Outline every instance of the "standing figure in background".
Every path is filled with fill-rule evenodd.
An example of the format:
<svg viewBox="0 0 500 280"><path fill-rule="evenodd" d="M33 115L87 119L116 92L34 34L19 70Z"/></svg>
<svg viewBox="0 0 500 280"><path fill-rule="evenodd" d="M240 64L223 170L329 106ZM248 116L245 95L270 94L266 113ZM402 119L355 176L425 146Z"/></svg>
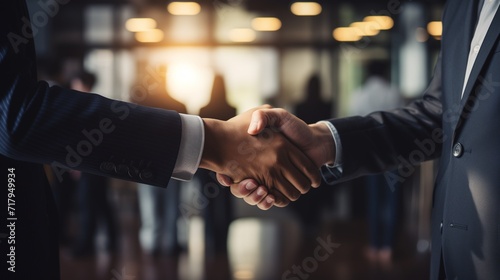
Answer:
<svg viewBox="0 0 500 280"><path fill-rule="evenodd" d="M181 182L177 180L170 180L168 184L167 188L157 188L153 186L142 183L138 184L138 196L141 219L141 225L139 235L140 244L145 253L154 257L158 257L162 255L171 256L176 256L182 251L178 241L178 233L177 220L180 215L179 201L180 199L180 186ZM167 90L166 66L153 67L146 64L139 64L139 70L144 73L139 74L140 82L149 81L153 84L147 84L148 93L139 103L141 105L158 108L172 110L182 114L187 114L187 110L185 105L170 96Z"/></svg>
<svg viewBox="0 0 500 280"><path fill-rule="evenodd" d="M395 180L389 182L383 173L376 175L370 175L365 177L366 191L368 202L368 211L367 215L369 224L369 240L370 244L366 251L366 256L370 262L375 263L380 262L381 265L387 268L392 264L392 250L396 225L399 190L400 183ZM390 82L390 63L383 61L373 61L368 64L365 84L360 88L353 92L350 107L350 114L363 116L375 111L388 110L396 108L401 105L401 100L399 92Z"/></svg>
<svg viewBox="0 0 500 280"><path fill-rule="evenodd" d="M229 190L220 190L217 196L209 199L209 202L203 213L205 222L205 242L206 246L205 251L207 255L224 254L227 252L227 239L229 226L233 218L232 212L231 196ZM227 100L224 78L219 75L215 75L210 101L205 107L201 108L199 115L203 118L212 118L222 120L228 120L236 115L236 109L229 104ZM223 188L218 182L214 173L204 169L199 169L196 174L203 190L205 185L216 184L218 187Z"/></svg>
<svg viewBox="0 0 500 280"><path fill-rule="evenodd" d="M318 233L320 222L322 208L326 203L331 204L327 200L333 188L323 187L325 188L311 189L308 195L302 197L290 205L291 208L298 216L306 232L305 231L306 236L315 239ZM313 74L308 81L306 89L306 99L297 105L295 112L298 117L308 124L312 124L325 119L329 119L333 116L332 107L332 103L323 101L321 97L321 82L319 74ZM322 186L324 186L325 182L322 182Z"/></svg>
<svg viewBox="0 0 500 280"><path fill-rule="evenodd" d="M106 249L110 252L115 252L118 246L116 216L109 197L109 180L107 177L86 173L81 173L76 191L79 209L79 229L75 247L73 252L75 257L83 257L95 254L95 242L98 231L99 221L106 230L107 242ZM70 80L70 88L83 92L91 92L96 82L96 78L94 74L83 71ZM76 179L78 172L73 170L71 173Z"/></svg>

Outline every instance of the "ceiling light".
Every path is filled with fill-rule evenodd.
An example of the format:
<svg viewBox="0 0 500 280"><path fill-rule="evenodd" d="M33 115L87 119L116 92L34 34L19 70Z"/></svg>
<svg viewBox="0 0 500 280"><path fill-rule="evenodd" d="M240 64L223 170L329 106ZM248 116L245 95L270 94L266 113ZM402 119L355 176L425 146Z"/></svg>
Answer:
<svg viewBox="0 0 500 280"><path fill-rule="evenodd" d="M388 16L366 16L363 21L366 22L371 22L376 23L377 28L380 30L387 30L391 29L394 25L394 22L392 18Z"/></svg>
<svg viewBox="0 0 500 280"><path fill-rule="evenodd" d="M333 32L333 36L337 41L344 42L352 42L359 41L362 37L359 28L353 27L338 27L340 28L336 28Z"/></svg>
<svg viewBox="0 0 500 280"><path fill-rule="evenodd" d="M126 29L132 32L138 32L145 31L156 28L157 24L155 20L151 18L131 18L126 21Z"/></svg>
<svg viewBox="0 0 500 280"><path fill-rule="evenodd" d="M279 30L282 26L282 22L278 18L272 17L259 17L252 20L252 28L258 31L275 31Z"/></svg>
<svg viewBox="0 0 500 280"><path fill-rule="evenodd" d="M319 3L313 2L296 2L291 5L291 9L292 13L298 16L315 16L319 15L322 11L322 7Z"/></svg>
<svg viewBox="0 0 500 280"><path fill-rule="evenodd" d="M357 28L359 29L359 35L364 36L374 36L379 34L380 30L377 28L378 24L373 22L355 22L351 24L350 27Z"/></svg>
<svg viewBox="0 0 500 280"><path fill-rule="evenodd" d="M189 15L187 16L195 15L199 14L201 11L201 5L196 2L171 2L167 7L168 12L173 15Z"/></svg>
<svg viewBox="0 0 500 280"><path fill-rule="evenodd" d="M164 37L164 33L162 30L158 29L153 29L149 30L136 33L135 36L136 40L142 43L153 43L162 41Z"/></svg>
<svg viewBox="0 0 500 280"><path fill-rule="evenodd" d="M439 37L442 36L442 22L440 21L431 21L433 22L429 22L427 26L427 30L429 34L435 37Z"/></svg>

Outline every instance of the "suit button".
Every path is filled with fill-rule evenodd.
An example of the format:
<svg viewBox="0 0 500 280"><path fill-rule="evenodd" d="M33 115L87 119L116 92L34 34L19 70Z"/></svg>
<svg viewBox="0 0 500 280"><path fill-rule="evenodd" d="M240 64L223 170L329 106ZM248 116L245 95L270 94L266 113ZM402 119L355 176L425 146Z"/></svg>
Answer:
<svg viewBox="0 0 500 280"><path fill-rule="evenodd" d="M463 153L463 151L464 149L462 144L460 143L456 143L453 148L453 156L457 158L461 157Z"/></svg>

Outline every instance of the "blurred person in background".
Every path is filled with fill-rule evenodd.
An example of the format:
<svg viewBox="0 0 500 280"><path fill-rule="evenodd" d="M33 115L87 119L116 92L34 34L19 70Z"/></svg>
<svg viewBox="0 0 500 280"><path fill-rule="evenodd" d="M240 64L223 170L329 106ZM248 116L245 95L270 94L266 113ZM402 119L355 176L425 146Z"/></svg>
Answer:
<svg viewBox="0 0 500 280"><path fill-rule="evenodd" d="M178 228L177 223L180 216L180 191L181 181L175 180L171 180L166 188L155 188L150 185L138 183L138 197L141 221L139 233L139 240L142 248L145 253L153 257L159 257L163 255L173 257L177 256L182 250L178 238ZM167 68L162 65L156 67L143 63L138 63L138 84L146 80L151 81L150 88L145 96L137 103L144 106L172 110L176 111L183 114L187 114L186 106L172 97L167 90Z"/></svg>
<svg viewBox="0 0 500 280"><path fill-rule="evenodd" d="M314 240L318 233L321 222L321 212L325 205L331 204L332 194L331 192L334 188L318 188L310 191L308 195L291 204L290 207L298 217L303 226L307 238ZM322 91L320 75L317 72L309 77L306 88L305 87L306 96L305 100L297 105L295 109L296 116L309 124L315 123L321 120L328 119L333 116L332 107L332 103L323 101L321 95ZM323 181L321 186L326 185Z"/></svg>
<svg viewBox="0 0 500 280"><path fill-rule="evenodd" d="M106 242L106 248L108 252L115 252L118 247L117 225L116 214L110 196L109 179L106 177L84 172L70 171L74 178L78 180L76 191L78 206L78 229L75 246L73 252L74 257L85 257L95 255L96 239L100 227L105 229ZM96 76L92 73L83 70L70 80L70 88L82 92L91 92L97 81Z"/></svg>
<svg viewBox="0 0 500 280"><path fill-rule="evenodd" d="M208 203L207 207L203 209L203 217L205 221L205 255L210 256L219 255L227 253L227 241L229 226L233 219L232 198L229 192L220 189L217 196L208 198ZM226 88L224 78L220 75L215 75L210 100L205 107L201 108L199 115L204 118L210 118L222 120L228 120L236 115L236 109L229 104L227 100ZM195 174L199 181L201 189L210 184L214 184L219 188L223 187L217 181L213 172L201 169Z"/></svg>
<svg viewBox="0 0 500 280"><path fill-rule="evenodd" d="M398 181L388 181L384 174L364 176L367 198L368 202L367 213L369 228L369 247L366 251L366 256L371 263L380 263L383 267L390 268L392 260L392 250L397 219L397 212L400 184ZM402 105L399 91L390 83L390 62L379 60L375 60L368 63L366 69L366 76L364 85L356 90L352 93L349 111L350 115L358 115L363 116L375 111L390 110Z"/></svg>

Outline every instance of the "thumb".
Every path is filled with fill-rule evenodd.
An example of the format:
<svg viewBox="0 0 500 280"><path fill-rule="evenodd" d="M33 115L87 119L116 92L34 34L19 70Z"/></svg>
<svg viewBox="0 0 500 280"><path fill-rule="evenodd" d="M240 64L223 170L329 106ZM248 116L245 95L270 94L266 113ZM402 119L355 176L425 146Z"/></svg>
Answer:
<svg viewBox="0 0 500 280"><path fill-rule="evenodd" d="M249 127L247 131L250 135L256 135L263 131L267 126L271 126L274 128L282 129L287 122L290 116L288 112L283 109L260 109L253 112L251 120Z"/></svg>

